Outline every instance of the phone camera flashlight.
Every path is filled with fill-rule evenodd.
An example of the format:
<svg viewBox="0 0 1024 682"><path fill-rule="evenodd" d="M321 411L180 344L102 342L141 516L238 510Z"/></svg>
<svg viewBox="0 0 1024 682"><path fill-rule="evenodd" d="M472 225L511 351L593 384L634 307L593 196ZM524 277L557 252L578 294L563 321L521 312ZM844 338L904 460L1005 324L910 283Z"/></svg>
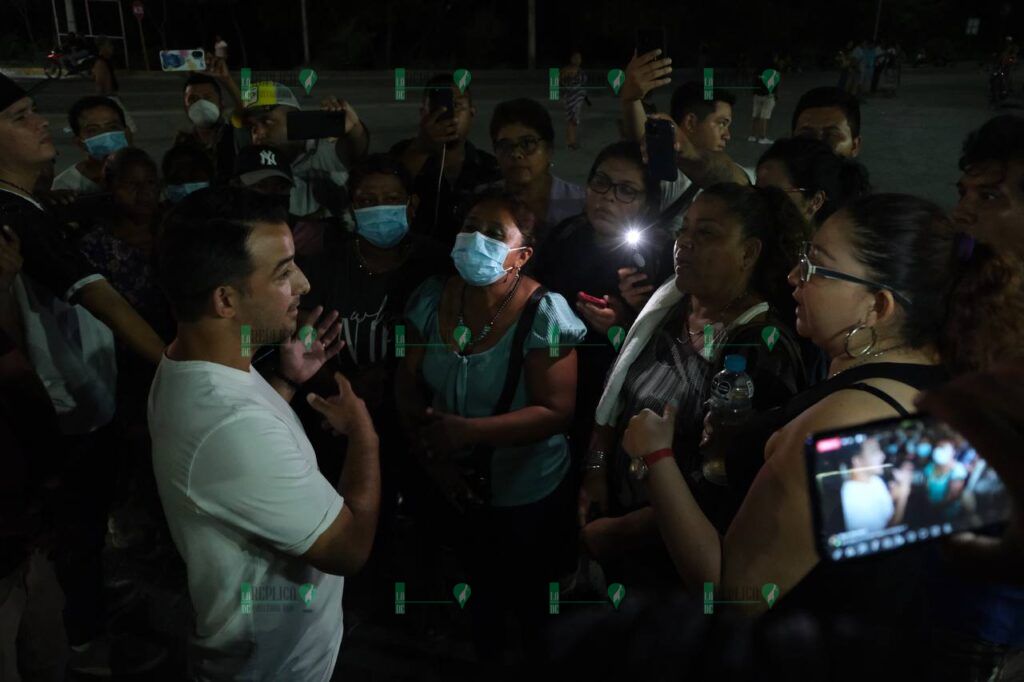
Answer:
<svg viewBox="0 0 1024 682"><path fill-rule="evenodd" d="M626 240L629 245L634 247L638 245L641 238L640 231L634 228L632 228L627 231L626 236Z"/></svg>

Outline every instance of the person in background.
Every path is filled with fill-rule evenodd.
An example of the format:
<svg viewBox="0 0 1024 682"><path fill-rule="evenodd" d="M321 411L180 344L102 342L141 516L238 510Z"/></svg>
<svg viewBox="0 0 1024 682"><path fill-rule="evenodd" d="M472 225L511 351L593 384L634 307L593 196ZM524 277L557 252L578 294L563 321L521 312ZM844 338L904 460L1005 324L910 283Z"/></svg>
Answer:
<svg viewBox="0 0 1024 682"><path fill-rule="evenodd" d="M877 439L868 439L861 446L860 450L850 459L850 471L843 482L840 492L842 510L846 531L862 530L876 531L901 523L904 517L909 496L912 469L893 468L892 473L895 480L892 486L886 484L882 476L884 470L885 454L881 449Z"/></svg>
<svg viewBox="0 0 1024 682"><path fill-rule="evenodd" d="M860 105L856 97L837 88L824 86L809 90L800 97L792 116L791 128L793 137L811 137L822 140L832 148L833 152L840 156L851 158L858 156L862 146Z"/></svg>
<svg viewBox="0 0 1024 682"><path fill-rule="evenodd" d="M411 230L432 238L447 248L451 248L460 229L467 205L477 188L498 182L502 177L495 156L478 148L468 139L477 113L470 86L461 91L454 83L452 73L440 73L431 78L425 88L420 114L419 130L416 137L402 140L391 147L389 153L400 160L414 179L413 192L421 199ZM450 88L453 94L454 111L429 110L430 92Z"/></svg>
<svg viewBox="0 0 1024 682"><path fill-rule="evenodd" d="M297 182L293 176L291 166L284 162L274 147L262 145L251 145L241 149L236 159L230 184L235 187L243 187L262 194L272 195L278 198L285 210L289 209L291 193Z"/></svg>
<svg viewBox="0 0 1024 682"><path fill-rule="evenodd" d="M61 171L53 180L52 190L70 190L80 194L95 194L101 191L103 162L113 153L132 144L132 132L127 128L125 114L120 105L108 97L95 95L81 98L72 105L68 115L69 126L74 136L74 145L86 153L86 158Z"/></svg>
<svg viewBox="0 0 1024 682"><path fill-rule="evenodd" d="M807 219L818 227L837 210L847 203L872 192L867 170L863 165L851 159L838 156L823 142L812 138L796 137L776 141L759 159L756 170L758 186L774 186L785 192Z"/></svg>
<svg viewBox="0 0 1024 682"><path fill-rule="evenodd" d="M219 34L214 36L214 53L216 58L226 64L228 57L228 44Z"/></svg>
<svg viewBox="0 0 1024 682"><path fill-rule="evenodd" d="M106 37L98 41L98 55L92 70L97 95L110 96L118 96L119 86L113 62L114 47L112 41Z"/></svg>
<svg viewBox="0 0 1024 682"><path fill-rule="evenodd" d="M409 485L415 485L416 469L401 429L393 389L396 369L401 360L395 335L412 292L428 278L450 271L450 259L443 248L427 236L409 231L418 207L418 197L412 193L413 181L401 163L386 154L373 154L352 169L348 184L353 203L356 233L334 231L320 254L296 260L310 281L311 291L302 298L301 310L318 308L338 311L345 348L312 379L306 389L321 393L332 384L331 373L341 371L350 381L355 392L365 403L380 437L382 499L376 540L369 567L350 593L350 604L359 598L364 611L376 611L380 605L370 596L389 591L399 579L395 537L399 498L409 497ZM322 416L298 403L296 410L316 451L320 468L330 480L340 471L341 460L329 439L319 427Z"/></svg>
<svg viewBox="0 0 1024 682"><path fill-rule="evenodd" d="M459 517L428 523L425 531L454 542L474 594L468 605L474 624L473 638L480 659L500 664L506 641L505 615L515 613L530 660L537 663L543 655L543 631L547 605L530 597L571 571L575 561L569 448L565 435L570 427L575 402L577 369L574 345L582 341L586 330L561 295L541 290L541 285L521 272L533 254L533 212L514 197L483 195L470 210L452 253L458 276L429 279L414 292L406 309L409 348L399 369L395 389L403 424L415 454L454 505L469 505L470 492L479 502ZM479 485L470 484L457 469L458 458L468 457L487 473ZM514 393L505 393L507 406L500 404L504 385L513 387ZM524 314L529 325L518 329ZM552 355L552 343L562 348ZM432 400L420 387L429 388Z"/></svg>
<svg viewBox="0 0 1024 682"><path fill-rule="evenodd" d="M576 350L579 364L575 415L570 435L575 475L582 463L593 422L593 415L607 373L617 354L607 334L612 326L621 326L625 334L655 287L629 289L636 296L627 301L620 292L618 271L625 266L636 267L632 256L639 253L656 284L672 274L671 238L665 230L653 223L660 194L658 185L648 174L637 143L622 141L605 147L596 158L588 176L586 207L583 213L560 223L552 232L546 250L538 254L534 275L543 285L574 303L577 314L587 325L586 346ZM637 244L629 244L627 236L630 229L636 230ZM584 295L603 300L603 305L586 300Z"/></svg>
<svg viewBox="0 0 1024 682"><path fill-rule="evenodd" d="M580 148L578 141L578 130L580 123L581 113L584 103L588 101L585 88L587 81L586 74L582 69L582 57L580 51L575 51L570 55L570 64L562 69L560 75L560 85L563 90L563 96L567 119L567 145L570 150L575 150Z"/></svg>
<svg viewBox="0 0 1024 682"><path fill-rule="evenodd" d="M495 108L490 124L490 134L503 179L498 185L506 192L513 194L531 210L535 217L535 248L543 250L548 231L566 218L579 214L584 209L585 191L580 187L553 175L554 129L550 115L544 106L532 99L520 98L499 103Z"/></svg>
<svg viewBox="0 0 1024 682"><path fill-rule="evenodd" d="M164 659L167 651L136 637L112 637L105 632L102 558L118 448L118 426L114 421L117 374L114 335L143 357L155 361L162 351L163 341L105 277L95 270L67 238L60 225L31 192L41 172L56 155L46 119L36 113L24 90L10 79L0 76L0 225L10 225L20 242L23 267L13 284L18 315L7 314L6 329L16 329L13 340L24 351L45 386L57 415L65 458L61 473L64 483L56 502L59 553L55 555L59 578L66 597L65 623L72 648L70 668L77 672L109 675L112 666L135 672L150 670Z"/></svg>
<svg viewBox="0 0 1024 682"><path fill-rule="evenodd" d="M164 184L163 191L167 202L173 205L178 203L191 193L211 186L214 180L214 166L206 151L197 145L186 142L173 146L164 156L160 165Z"/></svg>
<svg viewBox="0 0 1024 682"><path fill-rule="evenodd" d="M810 226L780 190L722 183L703 190L686 213L674 247L675 275L655 292L631 328L610 371L595 416L579 507L581 511L596 503L602 516L583 527L580 542L590 555L601 562L609 578L650 591L677 590L678 580L657 532L656 515L644 486L629 468L630 456L622 439L632 418L648 410L661 410L671 402L680 405L672 426L680 444L672 450L695 493L697 505L716 528L727 528L763 460L755 456L727 461L728 485L719 485L702 476L701 440L713 376L721 370L725 354L746 356L747 372L754 383L753 408L763 412L781 404L807 386L805 363L795 339L791 304L787 300L784 274L797 262L801 243L810 233ZM780 339L770 350L762 342L765 328L777 329Z"/></svg>
<svg viewBox="0 0 1024 682"><path fill-rule="evenodd" d="M761 73L755 75L753 83L754 92L753 99L752 134L747 138L749 142L757 142L761 144L770 144L774 141L768 137L768 125L779 96L779 87L781 78L770 88L763 80ZM769 69L780 71L778 54L776 54L771 61Z"/></svg>
<svg viewBox="0 0 1024 682"><path fill-rule="evenodd" d="M59 682L65 679L69 650L62 614L64 598L49 555L53 541L52 514L54 492L63 454L55 412L46 390L29 361L19 349L4 326L5 315L0 312L0 443L0 464L5 474L0 480L0 678L13 681L32 680ZM0 310L17 307L12 286L22 266L18 237L4 226L0 235Z"/></svg>
<svg viewBox="0 0 1024 682"><path fill-rule="evenodd" d="M237 150L248 143L248 133L242 128L236 128L229 123L230 112L239 112L243 110L240 91L230 74L224 60L215 57L205 73L191 73L184 84L183 95L185 112L191 124L191 128L177 133L173 145L191 142L205 150L214 164L216 183L225 184L231 175Z"/></svg>
<svg viewBox="0 0 1024 682"><path fill-rule="evenodd" d="M299 218L314 221L326 216L343 216L348 210L348 199L343 190L348 174L348 168L366 156L369 146L369 132L352 106L333 97L322 99L321 110L344 113L344 124L336 140L325 139L290 140L288 134L287 113L301 110L301 106L290 88L279 83L257 83L257 99L247 104L245 111L245 122L250 127L252 145L270 145L280 157L280 162L290 165L293 178L303 181L292 188L289 213Z"/></svg>

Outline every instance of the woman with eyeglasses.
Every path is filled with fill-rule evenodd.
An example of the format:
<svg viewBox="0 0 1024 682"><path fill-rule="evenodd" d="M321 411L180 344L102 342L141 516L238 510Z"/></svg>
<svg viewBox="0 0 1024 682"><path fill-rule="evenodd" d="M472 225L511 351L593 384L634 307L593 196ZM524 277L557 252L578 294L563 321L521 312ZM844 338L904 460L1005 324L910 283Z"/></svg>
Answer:
<svg viewBox="0 0 1024 682"><path fill-rule="evenodd" d="M785 192L810 222L819 226L837 210L846 204L872 192L867 169L857 161L837 156L826 143L812 138L797 137L777 140L759 159L756 170L756 185L761 186L774 186Z"/></svg>
<svg viewBox="0 0 1024 682"><path fill-rule="evenodd" d="M544 250L537 254L533 277L574 304L577 313L587 326L586 346L579 349L579 375L576 413L570 441L577 464L581 461L587 446L595 408L602 389L604 378L616 355L616 348L608 333L613 326L622 327L622 337L654 289L649 286L627 301L620 293L618 269L635 266L634 257L641 257L654 282L662 282L672 274L671 238L666 230L654 224L660 195L658 182L649 177L637 142L618 142L604 148L595 159L588 177L585 210L577 216L567 219L553 229Z"/></svg>
<svg viewBox="0 0 1024 682"><path fill-rule="evenodd" d="M416 454L446 502L438 505L436 520L424 531L435 544L454 545L472 587L471 610L478 655L493 663L504 651L506 613L516 613L528 651L537 657L548 605L534 596L547 593L549 583L570 572L574 561L573 492L568 475L570 460L566 434L571 423L576 397L577 357L574 346L582 341L586 330L562 296L546 290L522 271L535 252L533 214L519 200L507 195L484 195L470 208L451 255L458 276L429 279L413 295L406 309L408 345L395 387L404 426Z"/></svg>
<svg viewBox="0 0 1024 682"><path fill-rule="evenodd" d="M699 447L713 377L722 369L726 355L742 355L754 386L754 410L763 411L780 405L806 386L804 363L792 326L785 275L797 262L800 245L810 234L810 227L782 192L773 189L719 183L702 192L687 211L674 248L675 276L656 291L629 331L608 376L595 416L589 451L584 458L584 478L577 509L581 516L595 504L598 517L583 526L581 541L586 553L601 562L609 579L649 590L672 590L679 582L659 536L646 489L630 472L630 456L622 447L622 437L630 418L648 408L660 414L669 401L678 404L678 417L673 421L679 465L690 481L702 512L724 529L742 498L742 471L755 465L729 462L726 486L704 478ZM777 342L766 344L764 336L778 334Z"/></svg>
<svg viewBox="0 0 1024 682"><path fill-rule="evenodd" d="M536 245L541 246L545 243L548 230L567 218L578 214L584 209L585 191L580 187L553 175L554 129L550 114L542 104L528 97L498 103L494 111L490 124L490 134L503 179L500 186L504 191L514 195L527 206L534 215L536 224Z"/></svg>
<svg viewBox="0 0 1024 682"><path fill-rule="evenodd" d="M718 529L699 507L692 490L672 458L661 458L657 452L673 445L674 410L646 410L632 419L624 437L624 447L632 457L642 458L645 484L663 537L686 588L696 593L705 581L725 590L751 585L776 584L782 597L772 610L806 609L814 616L862 628L878 658L864 656L855 662L843 657L842 666L886 665L893 660L907 661L906 652L928 642L912 638L925 630L921 578L925 554L909 549L856 564L821 564L814 545L804 443L809 434L912 413L919 392L944 382L961 358L940 355L949 303L956 289L966 284L964 259L970 256L965 235L957 234L940 207L907 195L881 194L859 199L836 213L821 226L788 276L796 306L796 330L826 351L831 360L828 380L796 396L774 415L775 431L763 451L764 462L729 527ZM991 314L992 301L979 296L970 304ZM768 604L762 601L745 607L750 614L762 613ZM915 676L933 678L920 669Z"/></svg>

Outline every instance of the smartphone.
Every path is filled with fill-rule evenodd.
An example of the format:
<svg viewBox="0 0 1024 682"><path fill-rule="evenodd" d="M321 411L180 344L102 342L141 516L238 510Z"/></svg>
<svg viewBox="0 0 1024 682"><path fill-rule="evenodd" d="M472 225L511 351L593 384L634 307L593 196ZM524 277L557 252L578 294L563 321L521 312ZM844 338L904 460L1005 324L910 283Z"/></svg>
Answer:
<svg viewBox="0 0 1024 682"><path fill-rule="evenodd" d="M206 70L205 52L201 47L195 49L173 50L168 50L160 51L159 54L161 65L163 71L202 71Z"/></svg>
<svg viewBox="0 0 1024 682"><path fill-rule="evenodd" d="M446 110L444 114L439 117L439 120L452 119L454 114L454 93L451 87L432 89L428 91L428 110L433 113L444 107Z"/></svg>
<svg viewBox="0 0 1024 682"><path fill-rule="evenodd" d="M578 298L583 301L594 305L602 309L608 307L607 302L602 298L597 297L587 294L583 292L578 292Z"/></svg>
<svg viewBox="0 0 1024 682"><path fill-rule="evenodd" d="M648 169L655 180L673 182L677 179L678 173L675 160L676 156L674 147L675 141L675 131L672 123L664 119L648 118L645 124L645 141L648 159Z"/></svg>
<svg viewBox="0 0 1024 682"><path fill-rule="evenodd" d="M665 34L663 28L642 28L637 31L636 48L636 52L638 56L651 52L657 49L662 51L658 59L666 58Z"/></svg>
<svg viewBox="0 0 1024 682"><path fill-rule="evenodd" d="M996 472L978 454L968 441L946 424L925 414L910 418L894 418L812 435L806 442L806 456L816 548L824 561L837 563L896 550L961 531L991 528L1010 519L1012 501Z"/></svg>
<svg viewBox="0 0 1024 682"><path fill-rule="evenodd" d="M287 140L321 139L325 138L340 137L345 134L345 112L323 111L289 111L286 116L287 126Z"/></svg>

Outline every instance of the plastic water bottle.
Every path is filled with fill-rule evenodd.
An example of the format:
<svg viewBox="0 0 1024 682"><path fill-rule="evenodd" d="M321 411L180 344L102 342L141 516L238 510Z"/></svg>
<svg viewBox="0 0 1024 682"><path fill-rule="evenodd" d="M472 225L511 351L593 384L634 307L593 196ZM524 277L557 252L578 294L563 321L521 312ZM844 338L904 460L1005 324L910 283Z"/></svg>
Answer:
<svg viewBox="0 0 1024 682"><path fill-rule="evenodd" d="M711 395L707 402L716 430L709 443L701 449L702 455L702 470L704 478L715 485L727 485L725 454L728 448L729 434L736 427L746 422L752 409L752 399L754 392L753 382L746 373L746 359L740 355L727 355L724 362L725 367L712 378Z"/></svg>

